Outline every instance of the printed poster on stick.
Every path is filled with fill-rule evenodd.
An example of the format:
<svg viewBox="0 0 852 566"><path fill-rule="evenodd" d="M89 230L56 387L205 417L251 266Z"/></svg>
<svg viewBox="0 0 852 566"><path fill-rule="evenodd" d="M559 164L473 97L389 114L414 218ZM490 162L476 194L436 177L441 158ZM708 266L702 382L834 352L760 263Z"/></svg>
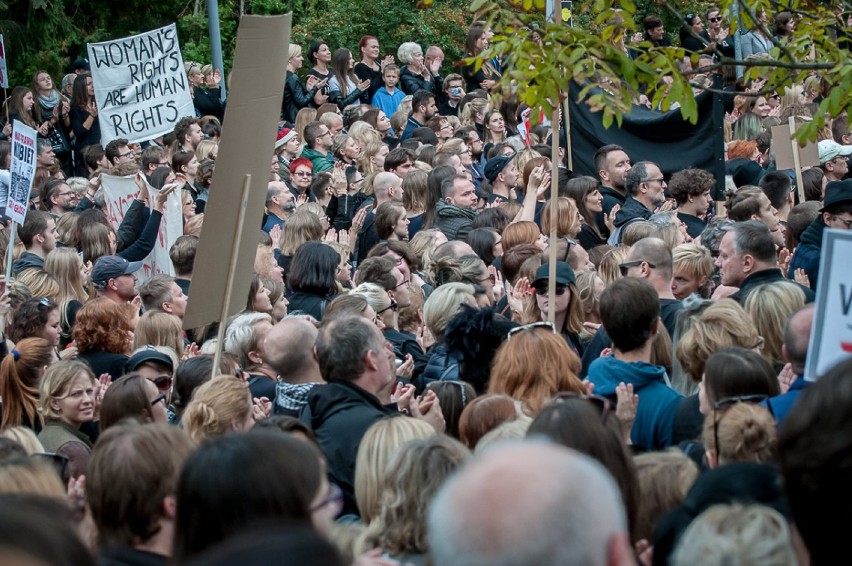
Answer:
<svg viewBox="0 0 852 566"><path fill-rule="evenodd" d="M31 189L36 169L36 131L15 119L13 123L12 146L11 180L6 207L6 216L18 224L23 224L27 213Z"/></svg>
<svg viewBox="0 0 852 566"><path fill-rule="evenodd" d="M195 115L189 84L184 68L175 25L170 25L150 32L107 42L88 44L88 54L100 119L101 142L104 147L112 140L122 138L135 142L150 140L173 130L174 126L182 117Z"/></svg>
<svg viewBox="0 0 852 566"><path fill-rule="evenodd" d="M809 381L814 381L839 362L852 356L852 264L849 260L852 255L852 231L846 230L826 229L824 232L817 288L814 318L810 338L805 371L805 378Z"/></svg>

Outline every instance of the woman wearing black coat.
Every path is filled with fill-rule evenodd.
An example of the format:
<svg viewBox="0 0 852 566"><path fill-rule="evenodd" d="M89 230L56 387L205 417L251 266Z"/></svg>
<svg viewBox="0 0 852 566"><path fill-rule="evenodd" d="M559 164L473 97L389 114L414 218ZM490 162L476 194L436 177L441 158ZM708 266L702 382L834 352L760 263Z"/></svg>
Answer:
<svg viewBox="0 0 852 566"><path fill-rule="evenodd" d="M294 124L299 110L310 106L314 103L314 98L318 91L326 85L326 81L322 81L310 74L307 78L307 90L295 72L302 66L303 58L301 45L290 44L284 95L282 106L281 116L284 121Z"/></svg>

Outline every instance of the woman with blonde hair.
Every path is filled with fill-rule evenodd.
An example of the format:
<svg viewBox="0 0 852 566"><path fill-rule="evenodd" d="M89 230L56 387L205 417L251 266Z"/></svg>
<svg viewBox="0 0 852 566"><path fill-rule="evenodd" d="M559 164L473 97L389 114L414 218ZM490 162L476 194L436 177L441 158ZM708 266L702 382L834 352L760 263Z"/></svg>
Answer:
<svg viewBox="0 0 852 566"><path fill-rule="evenodd" d="M98 392L98 383L88 365L80 361L71 360L57 362L48 368L41 383L39 405L46 424L38 436L46 451L59 454L68 458L69 475L74 478L85 473L93 444L90 438L79 429L82 425L90 422L94 419Z"/></svg>
<svg viewBox="0 0 852 566"><path fill-rule="evenodd" d="M598 269L598 274L606 286L621 278L620 268L619 267L626 257L626 253L624 249L620 247L616 247L606 252L601 259Z"/></svg>
<svg viewBox="0 0 852 566"><path fill-rule="evenodd" d="M86 279L91 266L84 265L82 260L73 248L64 247L55 249L46 256L44 266L45 270L55 278L59 286L59 292L56 299L59 309L61 335L60 342L60 347L66 347L70 342L70 336L76 317L77 312L88 299L89 295L86 289Z"/></svg>
<svg viewBox="0 0 852 566"><path fill-rule="evenodd" d="M501 393L508 395L521 403L524 413L534 417L552 398L557 392L573 392L581 395L585 394L585 389L578 375L581 367L580 359L568 346L566 342L549 323L534 323L512 329L505 343L498 349L491 371L488 394Z"/></svg>
<svg viewBox="0 0 852 566"><path fill-rule="evenodd" d="M181 425L195 442L201 443L211 438L231 432L245 432L254 426L252 399L246 383L232 376L218 376L198 387L193 393L192 398L182 416Z"/></svg>
<svg viewBox="0 0 852 566"><path fill-rule="evenodd" d="M790 281L778 281L758 286L747 294L743 302L743 307L753 321L759 334L764 340L763 347L761 353L779 372L785 363L782 351L784 326L791 316L805 304L805 295L800 286Z"/></svg>
<svg viewBox="0 0 852 566"><path fill-rule="evenodd" d="M144 313L140 318L135 328L132 346L133 350L147 346L162 346L171 348L177 354L178 358L182 358L185 351L184 347L183 332L180 318L171 314L162 311L152 310Z"/></svg>
<svg viewBox="0 0 852 566"><path fill-rule="evenodd" d="M581 231L582 223L582 218L579 213L576 205L572 199L567 197L559 197L557 201L557 222L556 226L557 238L576 238ZM552 200L547 200L545 203L541 213L541 220L542 232L545 237L549 238L551 234L551 206Z"/></svg>
<svg viewBox="0 0 852 566"><path fill-rule="evenodd" d="M765 396L744 396L721 399L714 404L714 410L705 420L702 436L705 448L708 465L712 468L734 462L775 463L777 456L777 424L767 409L757 403Z"/></svg>
<svg viewBox="0 0 852 566"><path fill-rule="evenodd" d="M678 338L675 354L686 373L696 382L700 382L703 374L705 365L710 356L720 349L729 346L738 346L748 349L760 349L763 345L763 339L748 314L741 306L731 299L725 299L713 303L694 319L693 326Z"/></svg>
<svg viewBox="0 0 852 566"><path fill-rule="evenodd" d="M0 465L0 494L31 494L49 497L58 500L64 500L68 497L67 490L63 483L63 479L57 474L56 469L41 460L30 458L18 457L4 460ZM27 559L25 563L32 563Z"/></svg>
<svg viewBox="0 0 852 566"><path fill-rule="evenodd" d="M471 126L475 127L482 140L484 135L484 125L485 115L488 109L489 105L487 98L473 98L467 102L461 110L459 116L462 126Z"/></svg>
<svg viewBox="0 0 852 566"><path fill-rule="evenodd" d="M410 241L410 245L417 258L418 263L421 267L422 272L427 271L429 265L432 261L432 254L437 247L447 241L446 236L439 229L433 228L418 231Z"/></svg>
<svg viewBox="0 0 852 566"><path fill-rule="evenodd" d="M0 429L0 437L6 438L14 441L21 445L29 456L36 454L44 453L44 449L35 432L30 428L22 426L14 426Z"/></svg>
<svg viewBox="0 0 852 566"><path fill-rule="evenodd" d="M218 142L207 139L202 139L199 143L195 151L196 158L200 164L201 163L207 160L211 160L215 161L218 153Z"/></svg>
<svg viewBox="0 0 852 566"><path fill-rule="evenodd" d="M389 463L386 470L379 514L368 527L361 539L361 550L365 552L377 546L393 558L405 563L412 561L417 562L428 554L427 527L427 510L438 491L450 476L465 463L471 452L459 442L444 435L440 435L425 439L409 441L400 447Z"/></svg>
<svg viewBox="0 0 852 566"><path fill-rule="evenodd" d="M596 272L592 271L577 273L576 278L577 297L582 305L583 309L584 321L583 328L579 333L581 340L590 340L602 324L599 306L600 298L606 286Z"/></svg>
<svg viewBox="0 0 852 566"><path fill-rule="evenodd" d="M435 429L424 421L403 416L382 419L370 426L359 444L355 466L354 485L355 496L361 519L368 524L377 517L381 508L382 496L385 490L385 476L388 466L397 450L408 441L426 439L436 435Z"/></svg>
<svg viewBox="0 0 852 566"><path fill-rule="evenodd" d="M298 139L301 140L302 144L299 150L298 154L300 154L305 145L304 131L307 125L316 120L317 114L317 109L312 107L302 107L298 112L295 119L294 124L298 135Z"/></svg>
<svg viewBox="0 0 852 566"><path fill-rule="evenodd" d="M389 152L388 145L381 141L370 141L366 143L362 152L357 161L359 170L365 177L371 175L384 171L383 167L385 158Z"/></svg>
<svg viewBox="0 0 852 566"><path fill-rule="evenodd" d="M422 229L425 210L427 205L428 194L428 173L421 171L411 171L403 180L402 184L403 196L403 202L409 222L408 232L410 240Z"/></svg>
<svg viewBox="0 0 852 566"><path fill-rule="evenodd" d="M34 297L45 298L55 302L59 294L60 290L59 284L51 274L42 269L34 268L22 270L17 276L17 280L27 286L30 290Z"/></svg>
<svg viewBox="0 0 852 566"><path fill-rule="evenodd" d="M322 81L315 77L307 80L307 88L303 86L297 72L302 66L303 62L302 47L296 44L289 44L287 69L285 81L284 96L282 103L281 114L282 119L288 122L296 123L296 127L299 132L299 139L304 140L302 129L299 128L298 115L300 111L309 107L314 103L322 103L315 98L319 90L324 87L327 81ZM328 96L321 95L323 103Z"/></svg>
<svg viewBox="0 0 852 566"><path fill-rule="evenodd" d="M43 418L38 409L41 382L45 367L55 360L55 353L49 342L41 338L25 338L16 344L15 348L3 358L0 364L0 398L2 402L0 417L0 430L16 426L24 426L38 433L43 427Z"/></svg>
<svg viewBox="0 0 852 566"><path fill-rule="evenodd" d="M279 265L284 269L285 275L289 272L292 258L298 248L307 241L319 241L323 235L322 223L319 217L315 214L297 209L290 217L282 228L279 242L281 251L278 261Z"/></svg>

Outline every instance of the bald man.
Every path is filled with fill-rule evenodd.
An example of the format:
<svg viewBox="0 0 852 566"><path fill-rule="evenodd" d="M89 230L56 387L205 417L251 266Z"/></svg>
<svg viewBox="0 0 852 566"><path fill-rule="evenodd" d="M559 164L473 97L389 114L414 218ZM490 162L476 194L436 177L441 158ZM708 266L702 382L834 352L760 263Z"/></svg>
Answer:
<svg viewBox="0 0 852 566"><path fill-rule="evenodd" d="M588 457L565 447L532 441L499 445L471 462L443 486L434 500L428 516L428 536L433 562L442 566L538 566L548 564L594 566L618 566L635 565L627 528L626 515L618 488L610 475L600 464Z"/></svg>
<svg viewBox="0 0 852 566"><path fill-rule="evenodd" d="M789 371L796 377L787 391L762 403L773 413L779 429L784 421L798 399L807 386L812 385L813 381L807 381L804 375L811 331L814 317L815 307L814 303L809 303L794 313L786 323L784 329L782 355L789 366Z"/></svg>
<svg viewBox="0 0 852 566"><path fill-rule="evenodd" d="M265 338L263 348L265 360L279 375L281 379L277 382L274 413L297 417L307 400L307 394L315 386L324 382L320 372L316 355L315 344L318 332L314 325L301 317L284 318L270 329Z"/></svg>

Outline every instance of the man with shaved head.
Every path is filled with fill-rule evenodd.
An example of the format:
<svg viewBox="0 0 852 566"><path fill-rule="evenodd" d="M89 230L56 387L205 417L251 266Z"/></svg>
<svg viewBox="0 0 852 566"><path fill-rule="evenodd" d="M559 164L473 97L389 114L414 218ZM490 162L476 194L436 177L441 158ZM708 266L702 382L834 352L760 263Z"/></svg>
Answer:
<svg viewBox="0 0 852 566"><path fill-rule="evenodd" d="M648 280L657 292L660 303L660 316L669 333L673 338L678 312L683 308L682 303L675 298L672 290L673 270L672 252L668 245L662 239L650 237L641 240L631 247L621 268L623 276L643 278Z"/></svg>
<svg viewBox="0 0 852 566"><path fill-rule="evenodd" d="M314 325L302 317L289 317L279 322L269 330L265 338L263 349L267 363L278 373L280 378L276 385L276 396L274 406L274 413L297 417L307 400L307 394L314 386L324 383L317 360L315 346L318 331Z"/></svg>
<svg viewBox="0 0 852 566"><path fill-rule="evenodd" d="M429 546L434 563L443 566L536 566L548 564L564 566L620 566L635 565L627 528L626 515L618 488L609 473L593 459L562 446L527 441L499 446L476 458L443 486L434 500L428 515Z"/></svg>

